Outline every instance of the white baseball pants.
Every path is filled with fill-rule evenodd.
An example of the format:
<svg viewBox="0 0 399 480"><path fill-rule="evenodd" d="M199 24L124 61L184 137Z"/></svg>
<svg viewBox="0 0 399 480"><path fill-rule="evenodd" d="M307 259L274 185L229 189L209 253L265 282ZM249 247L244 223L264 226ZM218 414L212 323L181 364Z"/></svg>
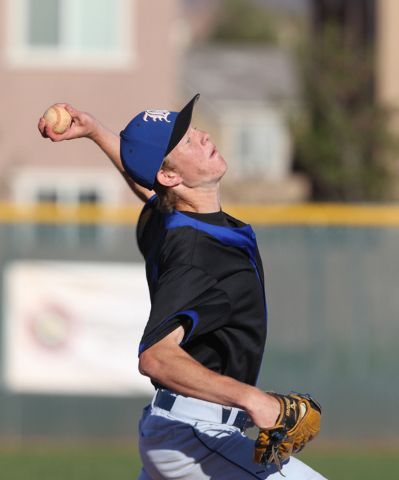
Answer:
<svg viewBox="0 0 399 480"><path fill-rule="evenodd" d="M139 443L140 454L144 466L138 480L170 480L174 479L201 480L241 480L268 479L279 480L283 478L274 464L267 470L251 461L254 445L254 440L248 438L236 427L228 425L195 420L187 417L195 417L195 412L173 412L173 416L169 411L150 405L144 409L139 429L140 436ZM282 472L288 480L326 480L321 475L294 457L290 457L282 466ZM221 408L215 403L215 408Z"/></svg>

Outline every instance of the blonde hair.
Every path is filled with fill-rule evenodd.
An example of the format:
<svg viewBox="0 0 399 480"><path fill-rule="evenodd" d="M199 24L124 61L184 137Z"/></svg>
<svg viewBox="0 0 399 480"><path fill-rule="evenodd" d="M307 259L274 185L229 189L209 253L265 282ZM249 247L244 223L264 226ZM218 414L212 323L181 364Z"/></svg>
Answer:
<svg viewBox="0 0 399 480"><path fill-rule="evenodd" d="M158 197L158 208L161 212L166 213L172 212L176 205L179 198L175 191L171 187L167 187L159 183L157 179L155 179L153 189ZM167 171L173 171L171 164L171 158L168 154L164 159L160 169Z"/></svg>

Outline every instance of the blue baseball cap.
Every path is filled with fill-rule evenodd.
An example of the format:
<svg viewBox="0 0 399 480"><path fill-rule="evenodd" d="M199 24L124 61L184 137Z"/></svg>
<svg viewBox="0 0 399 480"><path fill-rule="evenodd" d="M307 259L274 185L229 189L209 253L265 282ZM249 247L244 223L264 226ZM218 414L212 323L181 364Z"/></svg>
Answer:
<svg viewBox="0 0 399 480"><path fill-rule="evenodd" d="M198 94L179 112L172 112L165 110L149 110L142 112L132 119L125 129L120 133L121 139L121 145L120 149L122 164L128 175L138 184L150 190L152 189L158 172L162 164L164 159L175 147L180 141L186 133L191 123L192 113L195 104L198 100L200 95Z"/></svg>

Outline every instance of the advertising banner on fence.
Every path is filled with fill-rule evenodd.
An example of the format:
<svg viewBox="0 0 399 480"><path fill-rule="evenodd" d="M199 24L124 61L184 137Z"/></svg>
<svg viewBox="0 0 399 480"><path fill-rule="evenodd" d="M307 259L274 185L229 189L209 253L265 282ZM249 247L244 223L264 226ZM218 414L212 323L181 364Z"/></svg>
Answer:
<svg viewBox="0 0 399 480"><path fill-rule="evenodd" d="M149 314L150 304L146 283L144 264L86 263L64 262L21 262L9 264L4 273L3 337L4 357L4 376L6 388L16 392L58 394L119 395L149 395L154 392L148 378L140 375L138 371L138 349L141 336Z"/></svg>

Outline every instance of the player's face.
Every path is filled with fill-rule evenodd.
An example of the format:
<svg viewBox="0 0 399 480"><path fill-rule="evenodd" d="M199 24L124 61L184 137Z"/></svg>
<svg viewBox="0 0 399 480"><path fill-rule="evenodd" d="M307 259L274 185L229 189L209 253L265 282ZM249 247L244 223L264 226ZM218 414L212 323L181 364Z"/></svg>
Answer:
<svg viewBox="0 0 399 480"><path fill-rule="evenodd" d="M170 154L172 161L171 165L174 171L179 174L182 179L182 183L189 187L194 187L206 184L217 184L226 171L227 167L225 161L216 149L214 144L210 142L210 137L209 133L199 130L190 126L186 134Z"/></svg>

